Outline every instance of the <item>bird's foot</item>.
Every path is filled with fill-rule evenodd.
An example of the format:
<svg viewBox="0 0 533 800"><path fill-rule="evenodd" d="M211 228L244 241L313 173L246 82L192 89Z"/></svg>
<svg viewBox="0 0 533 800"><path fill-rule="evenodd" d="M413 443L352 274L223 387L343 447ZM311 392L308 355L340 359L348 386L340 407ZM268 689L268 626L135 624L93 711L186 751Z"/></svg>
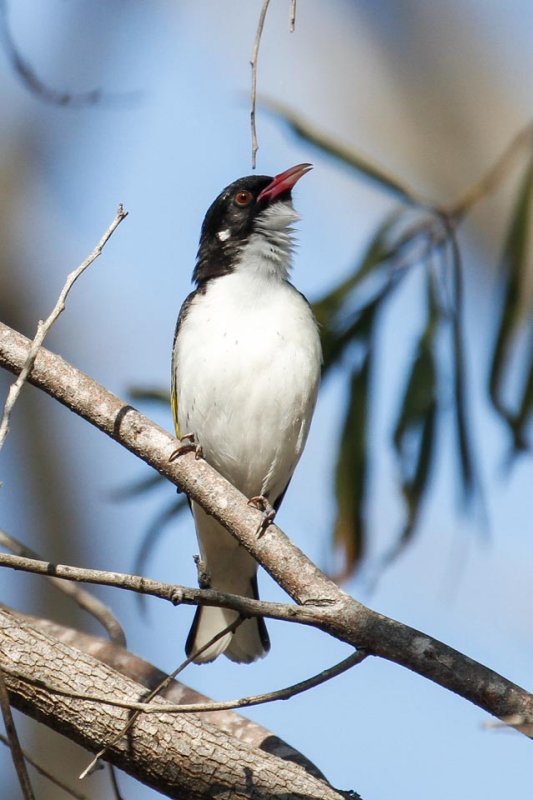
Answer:
<svg viewBox="0 0 533 800"><path fill-rule="evenodd" d="M197 579L199 588L204 589L211 589L211 577L206 564L199 555L194 555L193 559L195 563L197 571Z"/></svg>
<svg viewBox="0 0 533 800"><path fill-rule="evenodd" d="M256 533L257 537L261 537L268 527L274 520L276 515L276 511L266 497L262 495L252 497L248 501L248 505L252 506L262 512L263 516Z"/></svg>
<svg viewBox="0 0 533 800"><path fill-rule="evenodd" d="M182 435L179 440L180 444L171 454L169 457L169 462L172 462L181 456L189 452L195 452L195 459L198 460L203 457L203 453L201 445L197 442L194 432Z"/></svg>

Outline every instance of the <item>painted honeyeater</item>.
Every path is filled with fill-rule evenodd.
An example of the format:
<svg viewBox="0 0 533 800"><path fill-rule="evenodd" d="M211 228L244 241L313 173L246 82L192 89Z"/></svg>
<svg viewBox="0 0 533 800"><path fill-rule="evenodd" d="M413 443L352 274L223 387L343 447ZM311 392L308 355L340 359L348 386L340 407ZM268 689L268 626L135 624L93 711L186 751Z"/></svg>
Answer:
<svg viewBox="0 0 533 800"><path fill-rule="evenodd" d="M196 287L183 303L176 327L172 359L172 407L177 436L193 435L206 461L248 497L263 497L274 509L278 508L305 445L317 397L321 365L321 348L316 322L308 301L289 281L294 244L293 225L298 218L292 204L291 189L312 166L303 163L272 177L254 175L240 178L225 188L209 208L202 226L197 260L192 277ZM212 589L257 599L257 563L240 544L195 502L191 503L201 555ZM249 663L264 656L271 647L263 618L249 618L194 659L198 663L210 662L222 653L235 662ZM198 606L186 645L186 654L191 655L236 619L237 612L222 608Z"/></svg>

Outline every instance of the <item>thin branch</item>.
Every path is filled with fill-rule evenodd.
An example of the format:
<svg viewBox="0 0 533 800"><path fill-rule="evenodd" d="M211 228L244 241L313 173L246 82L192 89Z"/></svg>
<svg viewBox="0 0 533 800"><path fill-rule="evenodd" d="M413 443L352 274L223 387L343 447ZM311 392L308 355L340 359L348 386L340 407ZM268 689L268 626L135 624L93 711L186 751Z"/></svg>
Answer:
<svg viewBox="0 0 533 800"><path fill-rule="evenodd" d="M23 753L17 733L12 714L9 697L2 668L0 670L0 708L2 713L12 759L18 779L24 800L35 800L35 798L29 778Z"/></svg>
<svg viewBox="0 0 533 800"><path fill-rule="evenodd" d="M15 668L5 668L6 674L27 681L52 694L129 710L135 712L123 730L97 754L91 764L78 776L82 779L93 770L100 758L128 732L140 713L147 714L206 713L238 709L280 701L284 701L318 686L336 677L362 662L369 654L359 649L339 663L295 684L273 691L226 701L209 701L204 703L148 705L153 698L159 694L192 659L189 659L152 691L146 698L139 702L123 701L109 695L73 691L48 681L44 684L40 681L29 678ZM236 625L232 623L206 645L204 650Z"/></svg>
<svg viewBox="0 0 533 800"><path fill-rule="evenodd" d="M87 796L76 791L58 779L33 759L29 754L24 751L22 751L25 761L29 764L39 773L48 780L68 794L76 800L87 800ZM0 734L0 742L6 746L10 748L10 744L7 738Z"/></svg>
<svg viewBox="0 0 533 800"><path fill-rule="evenodd" d="M305 624L314 624L315 616L312 604L301 607L286 603L273 603L215 591L210 589L199 589L161 582L140 576L56 564L8 554L0 553L0 566L68 581L74 581L113 587L159 598L170 602L174 605L201 605L222 607L237 611L244 616L264 616L269 618Z"/></svg>
<svg viewBox="0 0 533 800"><path fill-rule="evenodd" d="M79 607L91 614L105 629L113 643L126 647L126 638L122 627L109 608L97 598L84 589L76 586L72 583L49 575L50 582L60 591L73 599ZM0 528L0 544L8 549L17 556L34 560L42 560L40 555L8 534Z"/></svg>
<svg viewBox="0 0 533 800"><path fill-rule="evenodd" d="M36 334L32 342L24 364L16 380L12 385L9 390L0 424L0 451L3 447L9 428L9 422L11 411L33 366L36 356L48 333L65 307L66 300L73 285L81 275L101 254L107 242L119 225L127 215L122 205L120 205L113 221L104 234L96 247L77 269L69 274L53 310L45 321L39 321Z"/></svg>
<svg viewBox="0 0 533 800"><path fill-rule="evenodd" d="M263 0L263 2L260 14L250 63L251 67L251 110L250 114L251 126L252 148L252 169L256 169L256 155L259 148L256 129L256 109L257 87L257 66L259 50L262 34L270 0Z"/></svg>
<svg viewBox="0 0 533 800"><path fill-rule="evenodd" d="M251 508L242 494L203 460L197 460L194 453L186 453L170 463L169 459L176 447L175 438L56 355L41 348L36 358L29 380L120 443L178 486L233 535L252 556L301 607L298 611L304 621L353 646L404 666L469 700L500 719L517 713L533 720L533 696L485 666L423 633L369 609L342 591L307 558L275 524L271 524L262 537L258 538L255 533L262 518L261 512ZM29 345L26 338L0 323L0 364L16 374L26 361ZM178 590L177 601L185 603L185 595ZM293 614L285 608L287 620ZM2 562L14 557L3 555Z"/></svg>
<svg viewBox="0 0 533 800"><path fill-rule="evenodd" d="M291 0L290 8L289 29L290 32L293 33L295 29L296 15L296 10L297 0Z"/></svg>

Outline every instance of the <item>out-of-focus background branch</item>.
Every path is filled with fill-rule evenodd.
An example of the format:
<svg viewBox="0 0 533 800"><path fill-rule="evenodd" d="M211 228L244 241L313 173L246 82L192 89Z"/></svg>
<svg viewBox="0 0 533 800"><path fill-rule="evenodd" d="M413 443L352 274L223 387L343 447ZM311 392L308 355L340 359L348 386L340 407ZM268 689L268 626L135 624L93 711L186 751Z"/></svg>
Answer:
<svg viewBox="0 0 533 800"><path fill-rule="evenodd" d="M358 154L357 165L293 133L279 115L258 107L258 172L273 174L294 163L312 160L316 167L294 196L302 221L294 281L314 303L323 324L327 371L308 447L282 507L280 522L303 549L358 596L379 578L370 601L375 608L431 632L523 684L529 682L532 535L530 420L532 385L531 150L522 149L495 192L473 208L457 229L461 265L453 241L441 242L446 221L405 199L420 198L446 210L488 171L520 129L530 123L533 105L530 3L399 3L308 0L298 6L295 34L288 32L289 3L271 3L263 32L257 90L326 137L332 148ZM168 3L5 0L1 6L11 39L4 41L0 96L5 113L0 148L1 223L0 308L2 320L29 335L54 302L66 273L90 251L118 201L130 210L129 225L109 245L51 335L49 346L120 394L129 386L166 388L172 332L179 305L187 293L201 220L209 203L226 183L249 172L249 60L261 2ZM125 454L29 388L18 403L1 461L2 526L50 560L129 572L142 549L143 571L162 580L195 583L194 539L188 515L172 516L179 498L162 482L122 503L113 498L131 485L152 480ZM390 794L389 774L394 773L396 793L447 798L459 785L465 795L487 799L523 793L529 743L480 730L480 715L392 668L362 666L355 681L347 676L280 710L256 709L251 715L314 758L335 785L355 785L367 797ZM219 661L208 670L193 669L184 678L209 696L249 694L298 678L304 662L313 673L344 653L318 648L312 631L289 632L274 623L270 658L247 671ZM113 598L113 609L124 625L130 647L169 671L180 661L189 620L186 612L147 604L142 618L132 598ZM76 611L32 576L2 576L2 601L76 625ZM39 757L45 745L33 727L16 718L24 747ZM318 716L337 736L318 741L311 723ZM61 739L59 763L73 759L73 773L87 758L67 751ZM107 781L97 774L87 789L97 797L107 794ZM170 429L172 423L165 403L148 410ZM262 580L262 596L281 600L269 580ZM10 42L36 82L17 69ZM150 795L125 780L129 799ZM462 316L457 315L458 277L464 281ZM35 779L37 795L46 799L48 788ZM40 760L53 765L59 755L48 751ZM8 759L0 764L2 774L11 774ZM474 514L460 513L466 498ZM407 734L398 739L395 719Z"/></svg>

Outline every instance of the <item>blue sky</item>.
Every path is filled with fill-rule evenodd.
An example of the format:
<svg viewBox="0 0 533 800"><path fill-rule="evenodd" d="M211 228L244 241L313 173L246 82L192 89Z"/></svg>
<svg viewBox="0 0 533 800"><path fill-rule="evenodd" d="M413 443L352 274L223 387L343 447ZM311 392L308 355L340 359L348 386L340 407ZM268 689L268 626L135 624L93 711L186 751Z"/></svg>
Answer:
<svg viewBox="0 0 533 800"><path fill-rule="evenodd" d="M0 88L3 107L1 168L4 182L11 180L9 249L19 258L18 289L28 325L49 312L67 273L88 254L122 202L131 214L75 289L48 345L122 397L131 385L167 386L174 324L181 302L188 293L201 221L210 202L227 183L251 171L248 116L249 64L260 2L96 3L23 1L9 15L20 49L50 84L68 89L134 93L108 105L78 110L46 106L23 89L4 59ZM288 33L288 3L276 0L267 18L259 65L259 93L290 104L309 119L365 153L428 196L446 202L475 180L531 115L533 58L529 44L533 10L525 2L401 3L300 2L295 34ZM374 608L433 635L527 687L533 658L531 565L533 560L531 460L523 459L508 476L502 472L506 441L479 388L497 245L509 197L506 191L477 212L463 244L475 268L467 285L468 355L472 371L474 431L480 450L491 528L459 514L448 432L442 431L442 460L416 542L369 593L363 576L344 587ZM525 797L530 775L530 743L517 735L484 730L485 713L396 665L370 659L355 670L287 703L255 708L248 713L315 761L336 787L357 789L366 800L379 797L484 798ZM2 460L2 526L54 560L128 572L148 523L174 495L170 485L125 504L113 502L110 491L147 474L149 468L43 397L34 398L32 426L45 427L56 458L67 469L61 490L77 521L76 530L48 542L40 540L39 474L30 477L24 449L29 405L20 403ZM258 172L271 175L299 162L312 161L316 169L298 184L295 200L301 219L294 283L313 300L348 272L384 213L393 207L391 199L290 137L273 118L259 112ZM328 538L333 518L332 472L346 387L341 369L323 385L308 445L278 519L281 526L320 566L330 563ZM418 328L417 275L413 273L382 330L383 360L377 380L374 485L369 511L374 559L386 550L400 527L401 509L390 451L390 412L401 388L402 364ZM273 649L267 660L246 669L220 658L213 666L187 670L184 681L218 700L277 688L303 678L343 658L347 648L312 631L269 622ZM126 626L130 648L168 671L180 662L192 612L150 601L144 617L132 597L101 591ZM192 522L186 515L164 535L145 569L151 577L185 584L195 581L191 554L196 551ZM6 575L2 600L36 612L35 580ZM156 795L123 777L127 798L141 800ZM263 574L261 596L282 600L282 592ZM170 413L155 408L156 420L171 429ZM2 775L11 767L1 751Z"/></svg>

